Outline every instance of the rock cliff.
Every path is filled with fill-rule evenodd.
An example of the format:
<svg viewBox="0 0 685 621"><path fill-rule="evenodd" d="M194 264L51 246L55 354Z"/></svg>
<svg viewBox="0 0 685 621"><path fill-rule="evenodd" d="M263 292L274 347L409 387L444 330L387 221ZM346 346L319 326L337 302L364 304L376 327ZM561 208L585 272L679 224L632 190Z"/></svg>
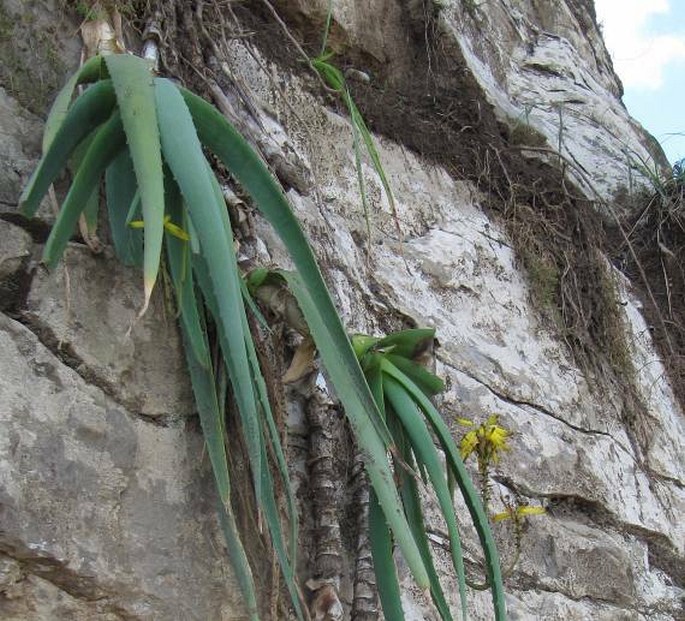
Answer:
<svg viewBox="0 0 685 621"><path fill-rule="evenodd" d="M204 17L184 2L161 3L149 14L164 34L159 45L166 70L220 103L268 160L310 238L349 332L378 334L408 326L436 327L435 369L449 385L439 404L457 435L457 416L481 421L494 412L515 437L490 481L496 499L510 497L546 507L547 514L526 521L520 557L506 583L509 619L682 620L685 555L685 419L640 303L639 287L614 268L598 231L631 202L646 181L629 164L636 155L663 164L663 153L627 112L589 0L475 2L471 0L338 0L333 3L330 45L372 132L394 196L394 214L371 162L362 162L370 213L361 208L353 135L346 112L305 66L291 38L316 55L326 18L327 0L282 0L272 4L282 24L264 2L206 3ZM40 154L42 123L57 88L78 63L80 18L70 2L3 0L0 10L0 308L0 617L7 619L243 619L244 612L214 516L214 493L180 349L173 310L160 286L145 318L135 321L141 300L139 273L116 263L110 248L96 255L75 236L63 265L50 274L38 263L54 209L47 200L38 219L29 222L17 213L17 198ZM242 204L245 234L239 252L246 263L287 266L289 260L267 224ZM289 392L292 471L306 487L308 429L303 396ZM404 604L409 619L438 618L405 576ZM127 46L137 51L136 13L145 3L127 2ZM475 592L469 601L473 619L489 619L488 594ZM343 594L348 602L355 547L348 540ZM478 574L477 546L467 531L465 543L469 572ZM505 565L512 557L511 533L504 525L500 534ZM315 519L303 505L305 534Z"/></svg>

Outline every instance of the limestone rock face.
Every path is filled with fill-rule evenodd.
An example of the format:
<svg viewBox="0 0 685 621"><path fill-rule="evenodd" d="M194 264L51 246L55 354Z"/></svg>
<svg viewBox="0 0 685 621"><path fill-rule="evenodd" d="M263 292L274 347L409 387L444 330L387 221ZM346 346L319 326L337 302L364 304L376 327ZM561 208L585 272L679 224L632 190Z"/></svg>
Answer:
<svg viewBox="0 0 685 621"><path fill-rule="evenodd" d="M2 596L0 610L3 619L186 618L240 619L236 590L224 572L217 551L221 546L213 516L214 494L202 456L202 441L197 429L181 423L160 427L123 408L48 350L29 329L3 315L0 328L2 345L2 407L0 417L3 432L0 446L2 549Z"/></svg>
<svg viewBox="0 0 685 621"><path fill-rule="evenodd" d="M136 317L141 304L141 278L138 271L119 265L115 259L92 255L86 248L73 248L65 255L64 264L52 274L42 269L35 274L27 298L24 319L37 332L50 341L68 345L68 354L89 377L89 381L97 384L130 410L147 417L180 418L194 411L175 322L175 310L158 290L152 305L154 310L140 319Z"/></svg>
<svg viewBox="0 0 685 621"><path fill-rule="evenodd" d="M631 162L654 161L659 165L667 165L654 141L627 112L620 99L622 88L602 39L592 1L564 0L552 3L535 0L529 2L471 3L456 1L446 3L440 18L463 52L466 62L498 114L509 126L524 156L550 157L549 153L534 149L554 149L570 160L572 177L591 197L595 190L604 198L608 198L621 187L646 181L631 168ZM468 3L473 9L463 10Z"/></svg>
<svg viewBox="0 0 685 621"><path fill-rule="evenodd" d="M685 422L631 284L615 273L616 313L623 318L628 353L635 370L631 394L645 406L628 409L622 387L582 370L555 323L541 317L509 230L491 206L488 185L418 147L420 135L431 131L419 102L439 96L421 93L407 104L416 116L406 116L400 98L387 116L375 116L377 67L387 65L386 91L408 82L405 72L422 52L416 41L426 41L432 52L425 71L450 71L468 87L468 100L456 102L482 116L484 141L505 134L524 164L558 166L560 160L546 151L562 147L568 183L590 196L594 189L606 198L628 183L626 153L662 157L620 102L621 89L596 25L591 4L582 0L479 2L451 0L345 0L334 3L331 46L371 79L370 93L354 86L370 124L396 202L394 215L372 163L362 160L370 213L365 214L359 194L352 129L343 111L321 96L319 82L284 62L283 49L264 42L263 24L273 40L286 35L258 9L244 7L256 34L254 47L238 36L225 45L225 61L253 111L250 137L286 186L288 199L308 234L349 332L377 334L409 324L436 327L435 369L448 385L438 404L457 435L456 416L482 421L494 412L515 434L492 482L494 503L509 495L548 509L547 515L529 519L524 530L521 555L506 583L509 618L517 621L582 619L663 621L681 619L685 560ZM244 619L244 611L214 515L214 493L171 309L160 288L146 317L136 320L141 298L140 274L116 264L110 248L95 256L75 237L63 266L50 273L37 264L52 214L47 204L36 222L28 223L15 213L18 195L39 154L42 110L28 109L27 96L2 85L0 99L0 343L0 617L14 620L85 619ZM21 3L4 0L2 13L27 36L53 35L66 66L75 66L78 47L78 16L54 31L66 14L49 0ZM256 264L290 266L282 246L265 222L253 215L240 252ZM328 1L274 2L294 34L320 33ZM416 589L399 558L407 620L437 619L436 612ZM456 615L459 607L450 562L438 549L438 566ZM488 593L474 591L468 602L473 619L492 619ZM469 569L477 580L479 551L474 534L465 527L464 544ZM513 558L512 534L505 523L498 532L505 567ZM396 119L411 119L400 132ZM493 163L482 162L484 179Z"/></svg>

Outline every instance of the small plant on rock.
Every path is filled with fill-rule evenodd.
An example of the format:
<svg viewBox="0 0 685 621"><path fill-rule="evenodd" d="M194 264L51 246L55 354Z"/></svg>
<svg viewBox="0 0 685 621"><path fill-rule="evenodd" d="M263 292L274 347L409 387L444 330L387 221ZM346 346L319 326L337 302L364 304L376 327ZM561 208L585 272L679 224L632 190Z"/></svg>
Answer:
<svg viewBox="0 0 685 621"><path fill-rule="evenodd" d="M510 449L508 442L512 433L500 424L498 414L492 414L481 425L476 425L473 421L463 418L458 418L457 423L470 429L462 436L459 446L461 457L466 462L472 454L476 457L480 484L480 494L486 513L490 511L491 496L490 479L492 468L499 464L501 453ZM502 573L505 578L512 574L519 559L522 547L523 525L527 517L546 513L545 508L540 506L531 506L523 502L516 502L502 498L505 510L490 516L492 522L497 523L509 520L513 522L514 538L514 556ZM482 584L477 584L471 581L466 581L472 588L483 590L490 587L489 580Z"/></svg>
<svg viewBox="0 0 685 621"><path fill-rule="evenodd" d="M344 74L331 60L335 53L327 49L327 44L332 18L332 2L329 1L327 16L322 45L320 54L309 62L324 82L335 94L341 98L349 114L352 127L355 162L356 172L366 225L369 244L371 243L371 230L370 213L364 176L362 168L362 144L376 173L380 179L388 201L397 229L398 234L401 242L401 233L393 193L372 136L361 113L352 97ZM368 76L360 72L355 73L362 76L368 81Z"/></svg>

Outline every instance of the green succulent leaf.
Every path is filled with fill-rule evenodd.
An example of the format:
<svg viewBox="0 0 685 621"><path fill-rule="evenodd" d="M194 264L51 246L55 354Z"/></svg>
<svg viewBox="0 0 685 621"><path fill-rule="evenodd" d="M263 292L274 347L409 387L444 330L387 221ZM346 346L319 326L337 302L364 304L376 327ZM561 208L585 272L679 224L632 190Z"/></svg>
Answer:
<svg viewBox="0 0 685 621"><path fill-rule="evenodd" d="M210 359L205 326L202 320L200 300L196 297L190 254L189 243L167 232L165 236L169 269L176 294L177 303L180 313L180 318L186 338L186 346L190 346L198 365L204 369L208 369L210 365ZM173 221L178 222L183 222L185 218L182 198L179 188L169 173L165 175L165 194L167 211Z"/></svg>
<svg viewBox="0 0 685 621"><path fill-rule="evenodd" d="M285 554L285 545L281 532L278 508L273 497L265 494L265 512L272 531L272 539L276 541L277 550L288 587L299 614L302 614L297 601L299 597L292 568L296 566L297 556L298 518L293 491L290 482L286 460L269 400L267 386L262 374L256 350L244 310L241 314L242 327L245 338L245 344L258 411L266 430L267 441L270 451L275 457L277 469L281 478L285 495L290 528L290 562ZM232 232L221 189L210 167L206 164L217 203L221 203L224 207L221 211L221 222L227 239L232 239ZM284 280L278 273L269 270L264 280ZM251 300L245 289L245 280L239 279L244 301L246 296Z"/></svg>
<svg viewBox="0 0 685 621"><path fill-rule="evenodd" d="M77 98L59 127L47 151L42 158L19 199L20 208L26 217L33 217L50 186L65 167L75 149L90 133L108 120L111 116L116 102L113 85L110 80L103 80L93 85Z"/></svg>
<svg viewBox="0 0 685 621"><path fill-rule="evenodd" d="M213 371L211 365L201 366L193 352L194 348L188 341L188 334L182 321L182 332L184 337L186 357L195 399L219 497L218 512L222 529L228 547L228 551L245 599L249 617L253 621L258 621L259 617L256 598L256 591L250 566L237 530L230 502L230 476L224 440L222 410L218 401ZM208 359L209 355L208 349L205 353Z"/></svg>
<svg viewBox="0 0 685 621"><path fill-rule="evenodd" d="M353 349L359 361L361 362L366 354L377 344L380 339L376 337L373 337L362 334L354 334L351 338Z"/></svg>
<svg viewBox="0 0 685 621"><path fill-rule="evenodd" d="M394 621L404 621L405 618L401 602L401 596L393 554L393 548L391 534L386 523L384 513L373 487L370 491L369 508L369 539L373 560L378 591L385 618Z"/></svg>
<svg viewBox="0 0 685 621"><path fill-rule="evenodd" d="M287 554L267 454L267 448L261 421L265 426L270 445L275 454L279 471L287 483L287 469L251 338L243 304L242 286L232 245L233 236L221 191L205 159L187 107L177 88L168 80L159 78L154 83L159 110L158 119L164 156L184 198L193 227L200 245L201 255L194 255L194 271L217 326L221 348L240 414L257 498L264 513L275 550L298 617L303 618L293 570ZM289 497L289 508L294 530L296 526L293 498ZM294 555L296 541L296 529L291 534Z"/></svg>
<svg viewBox="0 0 685 621"><path fill-rule="evenodd" d="M57 133L65 119L72 101L75 90L78 85L96 81L102 77L102 56L94 56L87 60L76 73L73 74L58 94L51 108L46 121L43 137L42 145L44 154L47 152Z"/></svg>
<svg viewBox="0 0 685 621"><path fill-rule="evenodd" d="M434 565L419 496L419 491L416 479L402 468L398 468L400 483L400 493L408 520L428 572L430 580L430 590L433 601L443 621L451 621L452 617L436 570ZM413 466L410 454L406 453L401 453L404 460L409 466Z"/></svg>
<svg viewBox="0 0 685 621"><path fill-rule="evenodd" d="M394 354L411 360L420 355L432 346L435 335L435 328L413 328L392 333L378 340L376 347L379 350L384 350Z"/></svg>
<svg viewBox="0 0 685 621"><path fill-rule="evenodd" d="M419 364L399 355L390 353L383 356L390 362L404 373L408 377L429 397L434 396L444 391L445 387L443 380L428 371Z"/></svg>
<svg viewBox="0 0 685 621"><path fill-rule="evenodd" d="M115 112L111 117L97 132L78 170L46 243L43 256L44 262L50 267L54 267L61 257L70 238L73 233L79 218L88 200L99 185L106 169L122 150L125 146L125 138L119 114Z"/></svg>
<svg viewBox="0 0 685 621"><path fill-rule="evenodd" d="M219 504L218 511L220 523L227 545L228 553L245 597L248 617L250 621L260 621L256 591L252 571L239 534L235 518L230 505Z"/></svg>
<svg viewBox="0 0 685 621"><path fill-rule="evenodd" d="M100 201L100 184L98 183L93 192L86 202L82 212L85 220L88 233L94 235L97 229L97 223ZM97 129L79 144L72 155L69 165L69 169L74 174L79 168L97 132Z"/></svg>
<svg viewBox="0 0 685 621"><path fill-rule="evenodd" d="M164 195L162 161L157 117L154 82L150 63L140 58L125 54L114 54L103 57L115 88L117 100L133 163L141 198L143 217L145 222L143 270L144 284L144 302L140 314L144 313L147 308L158 273L164 230Z"/></svg>
<svg viewBox="0 0 685 621"><path fill-rule="evenodd" d="M143 252L143 232L128 226L127 217L137 193L137 182L131 159L128 150L123 150L107 169L105 176L105 186L107 206L111 233L115 251L120 261L126 265L142 266Z"/></svg>

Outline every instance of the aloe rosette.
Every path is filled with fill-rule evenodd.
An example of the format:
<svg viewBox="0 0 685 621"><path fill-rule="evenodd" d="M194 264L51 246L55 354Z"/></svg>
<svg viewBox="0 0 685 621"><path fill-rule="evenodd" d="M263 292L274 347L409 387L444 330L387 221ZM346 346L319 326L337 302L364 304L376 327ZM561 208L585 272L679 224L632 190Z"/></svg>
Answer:
<svg viewBox="0 0 685 621"><path fill-rule="evenodd" d="M434 565L421 506L416 469L435 495L448 532L451 558L458 579L462 618L467 618L466 581L459 531L452 496L453 483L458 484L483 548L488 583L491 587L495 619L506 619L506 613L499 559L487 516L478 493L464 465L450 431L430 399L445 388L442 381L414 360L433 342L434 329L412 329L377 338L360 335L353 337L353 345L378 406L387 423L396 446L395 471L405 512L429 575L431 597L442 619L449 621L452 617ZM381 601L387 619L404 620L392 552L391 534L382 519L376 497L372 492L370 503L370 540ZM445 467L434 442L434 437L444 456Z"/></svg>

